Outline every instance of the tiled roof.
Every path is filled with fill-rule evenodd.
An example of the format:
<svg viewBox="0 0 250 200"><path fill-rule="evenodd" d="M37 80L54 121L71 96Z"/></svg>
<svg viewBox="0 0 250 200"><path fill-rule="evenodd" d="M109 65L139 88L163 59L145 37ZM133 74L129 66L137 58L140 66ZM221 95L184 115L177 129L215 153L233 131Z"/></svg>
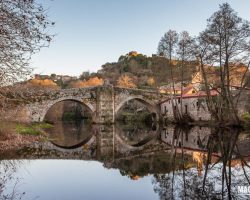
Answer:
<svg viewBox="0 0 250 200"><path fill-rule="evenodd" d="M181 97L181 95L174 97L175 99L178 98L182 97L183 98L195 98L206 97L207 95L205 91L198 91L197 93L189 94L183 94ZM210 93L211 96L217 96L218 94L219 93L215 90L211 90ZM165 100L160 103L163 103L169 101L171 99L170 97Z"/></svg>
<svg viewBox="0 0 250 200"><path fill-rule="evenodd" d="M207 95L205 91L198 91L197 93L189 94L183 94L182 96L183 98L198 97L206 97ZM211 90L210 93L211 96L215 96L219 94L218 93L216 90ZM178 98L177 96L176 98Z"/></svg>

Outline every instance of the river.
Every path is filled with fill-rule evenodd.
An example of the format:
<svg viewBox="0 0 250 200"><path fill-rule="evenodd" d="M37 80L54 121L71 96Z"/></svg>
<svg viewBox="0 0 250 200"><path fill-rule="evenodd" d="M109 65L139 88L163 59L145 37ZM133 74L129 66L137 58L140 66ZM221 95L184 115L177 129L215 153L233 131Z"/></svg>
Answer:
<svg viewBox="0 0 250 200"><path fill-rule="evenodd" d="M248 188L250 177L250 136L248 132L236 129L229 129L225 130L207 127L180 127L171 125L163 126L156 124L149 126L137 124L94 125L81 121L70 123L57 122L53 128L48 131L50 140L35 144L19 151L0 155L0 199L23 199L31 200L35 199L48 200L85 199L89 200L104 199L110 200L125 199L144 199L220 199L225 198L250 199Z"/></svg>

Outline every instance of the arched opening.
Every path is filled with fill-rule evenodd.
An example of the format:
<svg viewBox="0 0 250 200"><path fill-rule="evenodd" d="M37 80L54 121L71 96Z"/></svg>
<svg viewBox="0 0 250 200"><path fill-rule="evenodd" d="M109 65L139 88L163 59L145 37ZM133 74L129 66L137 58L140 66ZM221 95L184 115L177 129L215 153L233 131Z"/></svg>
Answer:
<svg viewBox="0 0 250 200"><path fill-rule="evenodd" d="M92 138L93 134L91 130L92 114L93 113L89 107L81 102L77 100L66 99L59 101L55 102L53 105L49 106L43 119L43 121L53 124L52 128L48 130L49 139L55 146L67 149L72 149L77 148L86 144Z"/></svg>
<svg viewBox="0 0 250 200"><path fill-rule="evenodd" d="M144 123L148 125L152 125L153 123L157 122L159 118L157 110L155 106L145 100L144 100L140 98L130 98L121 103L116 107L115 112L116 121L121 122L127 122Z"/></svg>
<svg viewBox="0 0 250 200"><path fill-rule="evenodd" d="M131 147L135 148L142 147L147 144L156 137L156 135L158 128L157 120L158 115L155 107L150 103L140 98L130 98L125 101L120 103L116 108L116 133L118 138L125 144Z"/></svg>
<svg viewBox="0 0 250 200"><path fill-rule="evenodd" d="M77 121L81 120L90 121L92 120L92 114L93 114L90 108L81 102L80 101L68 99L69 100L65 100L59 101L55 103L46 110L42 121L48 122L51 123L55 123L59 121Z"/></svg>
<svg viewBox="0 0 250 200"><path fill-rule="evenodd" d="M86 144L89 144L94 135L94 133L92 130L91 124L85 123L83 122L85 121L77 121L73 122L58 122L54 124L52 128L48 130L49 138L52 144L53 144L58 147L65 149L75 149L81 147L85 147Z"/></svg>
<svg viewBox="0 0 250 200"><path fill-rule="evenodd" d="M131 147L134 148L144 147L143 146L149 143L153 140L157 138L158 128L157 130L153 130L149 127L145 127L145 126L142 127L137 124L132 125L130 124L116 124L116 140L129 148Z"/></svg>

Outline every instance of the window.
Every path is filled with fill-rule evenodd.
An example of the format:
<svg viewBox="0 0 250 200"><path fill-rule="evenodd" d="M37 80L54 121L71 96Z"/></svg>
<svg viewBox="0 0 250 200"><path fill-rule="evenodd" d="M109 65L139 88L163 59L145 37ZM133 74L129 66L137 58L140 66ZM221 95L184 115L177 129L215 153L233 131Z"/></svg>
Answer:
<svg viewBox="0 0 250 200"><path fill-rule="evenodd" d="M169 133L166 131L165 133L165 137L166 139Z"/></svg>
<svg viewBox="0 0 250 200"><path fill-rule="evenodd" d="M165 106L165 114L167 114L168 110L167 111L167 106Z"/></svg>

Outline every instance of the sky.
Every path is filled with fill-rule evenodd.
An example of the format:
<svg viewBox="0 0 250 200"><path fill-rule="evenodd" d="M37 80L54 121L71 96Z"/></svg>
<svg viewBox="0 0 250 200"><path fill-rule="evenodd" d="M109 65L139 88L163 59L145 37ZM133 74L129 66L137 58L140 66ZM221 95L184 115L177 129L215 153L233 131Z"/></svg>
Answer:
<svg viewBox="0 0 250 200"><path fill-rule="evenodd" d="M50 20L56 22L55 27L50 31L56 35L49 48L44 48L32 57L31 66L35 69L34 72L41 74L49 74L54 73L62 75L71 75L78 76L84 71L95 72L100 69L102 65L108 62L116 62L121 55L124 55L131 51L136 51L145 55L150 56L156 53L158 43L163 34L170 29L180 32L184 30L188 31L194 37L206 28L206 21L213 13L219 9L219 5L227 1L235 11L244 19L250 20L250 1L246 0L230 0L226 1L218 0L37 0L46 8Z"/></svg>

